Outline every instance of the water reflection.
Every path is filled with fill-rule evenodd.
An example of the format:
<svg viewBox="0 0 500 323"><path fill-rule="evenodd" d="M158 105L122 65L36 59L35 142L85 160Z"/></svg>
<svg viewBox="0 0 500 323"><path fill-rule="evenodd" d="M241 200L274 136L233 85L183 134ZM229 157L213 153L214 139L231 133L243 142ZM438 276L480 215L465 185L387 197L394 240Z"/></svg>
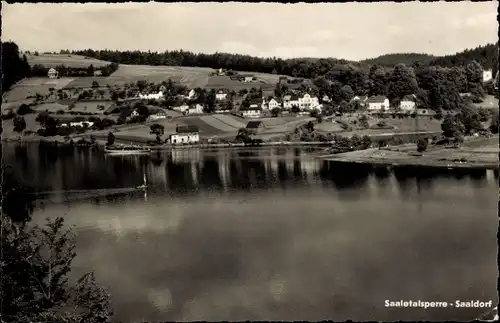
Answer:
<svg viewBox="0 0 500 323"><path fill-rule="evenodd" d="M385 299L496 299L497 253L497 184L494 172L462 173L459 180L453 172L410 168L384 169L363 165L348 165L314 160L305 150L284 148L237 150L189 150L155 153L150 156L107 157L97 152L72 151L58 155L54 165L39 164L40 159L50 159L36 146L4 150L5 163L16 165L17 176L41 189L95 189L133 187L142 183L143 172L147 174L149 188L146 196L140 191L63 204L47 205L36 213L36 219L61 215L78 230L76 274L92 269L112 293L117 319L125 322L179 320L396 320L471 320L481 311L476 309L426 310L410 309L389 311L382 306Z"/></svg>

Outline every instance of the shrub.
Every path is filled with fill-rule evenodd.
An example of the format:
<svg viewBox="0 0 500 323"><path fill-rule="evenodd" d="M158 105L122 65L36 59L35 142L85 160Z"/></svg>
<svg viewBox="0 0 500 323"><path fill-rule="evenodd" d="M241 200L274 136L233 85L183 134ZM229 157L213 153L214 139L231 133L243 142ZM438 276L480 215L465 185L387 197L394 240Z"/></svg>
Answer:
<svg viewBox="0 0 500 323"><path fill-rule="evenodd" d="M417 142L417 151L420 152L424 152L428 147L428 140L425 138L420 138Z"/></svg>
<svg viewBox="0 0 500 323"><path fill-rule="evenodd" d="M17 112L18 115L23 115L32 113L36 113L35 112L30 106L25 104L21 104L18 109Z"/></svg>

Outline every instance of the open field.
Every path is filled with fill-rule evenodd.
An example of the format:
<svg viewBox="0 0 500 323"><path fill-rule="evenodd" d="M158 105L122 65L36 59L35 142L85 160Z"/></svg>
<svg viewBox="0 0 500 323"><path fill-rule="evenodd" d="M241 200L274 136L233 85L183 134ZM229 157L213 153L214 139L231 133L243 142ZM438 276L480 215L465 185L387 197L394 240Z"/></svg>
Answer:
<svg viewBox="0 0 500 323"><path fill-rule="evenodd" d="M226 115L223 114L219 115L213 115L214 118L236 129L240 129L241 128L246 127L247 122L245 119L241 118L241 119L236 117L232 115Z"/></svg>
<svg viewBox="0 0 500 323"><path fill-rule="evenodd" d="M268 81L259 81L259 80L252 82L242 82L230 79L229 76L210 76L206 85L205 84L205 88L211 89L226 88L230 90L233 90L237 92L243 89L247 89L248 90L252 88L257 88L262 87L263 91L266 90L274 90L277 81L277 79L275 83L271 83Z"/></svg>
<svg viewBox="0 0 500 323"><path fill-rule="evenodd" d="M487 95L482 103L475 103L474 105L477 107L489 109L498 109L499 107L499 100L493 96L489 95Z"/></svg>
<svg viewBox="0 0 500 323"><path fill-rule="evenodd" d="M53 102L55 103L45 103L38 105L32 107L32 109L38 112L41 112L46 111L50 113L55 113L60 110L67 111L68 109L68 105L65 105L57 103Z"/></svg>
<svg viewBox="0 0 500 323"><path fill-rule="evenodd" d="M499 169L498 156L499 152L498 143L498 136L485 139L472 139L465 142L462 148L448 148L437 146L431 146L424 152L422 156L415 156L416 149L416 145L412 144L403 145L398 149L399 145L390 149L377 149L377 148L332 155L322 156L321 158L326 160L344 162L364 163L384 165L403 165L418 166L441 167L467 167L490 168Z"/></svg>
<svg viewBox="0 0 500 323"><path fill-rule="evenodd" d="M52 88L55 90L63 89L65 87L75 79L73 78L50 79L48 78L28 78L22 80L13 86L8 92L3 95L3 101L14 102L24 100L29 96L35 96L37 92L42 95L46 95L50 94L50 89Z"/></svg>
<svg viewBox="0 0 500 323"><path fill-rule="evenodd" d="M80 55L60 54L39 54L38 56L32 55L26 55L28 62L31 66L38 64L50 67L54 67L58 65L64 65L68 67L78 68L81 67L87 67L92 64L95 67L101 67L110 64L110 62L99 60L92 58L86 58Z"/></svg>

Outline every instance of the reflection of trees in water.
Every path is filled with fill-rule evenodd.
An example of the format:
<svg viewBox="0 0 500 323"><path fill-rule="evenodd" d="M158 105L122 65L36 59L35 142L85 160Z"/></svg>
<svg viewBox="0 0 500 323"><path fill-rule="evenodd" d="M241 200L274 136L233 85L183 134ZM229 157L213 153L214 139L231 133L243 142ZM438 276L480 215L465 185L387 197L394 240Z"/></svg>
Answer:
<svg viewBox="0 0 500 323"><path fill-rule="evenodd" d="M322 168L319 173L322 179L328 179L332 181L336 188L350 188L365 185L368 179L368 175L370 174L371 170L371 166L364 165L360 164L354 164L335 162L328 162L323 164Z"/></svg>

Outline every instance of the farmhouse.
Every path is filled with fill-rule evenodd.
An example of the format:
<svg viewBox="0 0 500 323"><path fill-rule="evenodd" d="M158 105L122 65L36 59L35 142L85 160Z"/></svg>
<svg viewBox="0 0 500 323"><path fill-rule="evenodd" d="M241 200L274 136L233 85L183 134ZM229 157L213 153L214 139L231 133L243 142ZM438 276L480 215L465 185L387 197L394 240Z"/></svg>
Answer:
<svg viewBox="0 0 500 323"><path fill-rule="evenodd" d="M252 75L244 75L243 81L246 82L253 82L255 79L256 78Z"/></svg>
<svg viewBox="0 0 500 323"><path fill-rule="evenodd" d="M169 136L169 142L175 145L176 144L185 144L198 143L200 139L199 136L199 129L195 126L177 126L176 129L176 133Z"/></svg>
<svg viewBox="0 0 500 323"><path fill-rule="evenodd" d="M264 129L264 123L261 121L249 121L246 126L246 129L256 134L260 132L260 131Z"/></svg>
<svg viewBox="0 0 500 323"><path fill-rule="evenodd" d="M493 79L493 73L491 69L487 70L485 70L482 72L483 76L483 82L487 82Z"/></svg>
<svg viewBox="0 0 500 323"><path fill-rule="evenodd" d="M410 113L414 112L415 110L416 102L415 104L416 96L414 95L406 95L400 102L399 109L400 107L401 112Z"/></svg>
<svg viewBox="0 0 500 323"><path fill-rule="evenodd" d="M50 68L48 71L48 77L51 78L57 78L58 74L58 73L54 68Z"/></svg>
<svg viewBox="0 0 500 323"><path fill-rule="evenodd" d="M138 110L133 110L129 116L131 118L138 117L139 115L140 114L136 111Z"/></svg>
<svg viewBox="0 0 500 323"><path fill-rule="evenodd" d="M197 95L195 94L197 94L195 90L193 89L191 89L188 94L188 99L192 99L196 98Z"/></svg>
<svg viewBox="0 0 500 323"><path fill-rule="evenodd" d="M203 110L203 106L200 104L191 104L187 110L186 109L185 114L202 114L204 109Z"/></svg>
<svg viewBox="0 0 500 323"><path fill-rule="evenodd" d="M298 96L294 95L285 95L283 99L283 106L285 109L289 109L295 106L299 107L299 103Z"/></svg>
<svg viewBox="0 0 500 323"><path fill-rule="evenodd" d="M154 120L165 119L167 116L166 112L162 111L160 111L156 113L149 116L148 119L150 121Z"/></svg>
<svg viewBox="0 0 500 323"><path fill-rule="evenodd" d="M246 108L243 108L243 106L240 110L242 113L244 117L255 118L257 118L261 116L261 106L260 108L257 104L253 104Z"/></svg>
<svg viewBox="0 0 500 323"><path fill-rule="evenodd" d="M279 103L275 98L270 98L272 99L268 102L268 106L270 110L281 107L280 101Z"/></svg>
<svg viewBox="0 0 500 323"><path fill-rule="evenodd" d="M172 109L179 112L183 113L189 109L189 106L185 104L181 104L183 105L173 107Z"/></svg>
<svg viewBox="0 0 500 323"><path fill-rule="evenodd" d="M301 99L299 96L298 100L298 104L300 109L303 110L310 110L313 108L314 108L319 105L319 102L317 97L311 97L307 92Z"/></svg>
<svg viewBox="0 0 500 323"><path fill-rule="evenodd" d="M216 92L216 100L221 101L221 100L225 100L226 99L228 94L223 92L221 89L217 94Z"/></svg>
<svg viewBox="0 0 500 323"><path fill-rule="evenodd" d="M95 70L93 74L95 75L93 76L102 76L102 71L100 70Z"/></svg>
<svg viewBox="0 0 500 323"><path fill-rule="evenodd" d="M350 102L354 102L358 101L361 106L365 106L366 104L366 102L368 98L367 96L354 96L351 100Z"/></svg>
<svg viewBox="0 0 500 323"><path fill-rule="evenodd" d="M157 100L163 98L163 92L161 91L157 92L159 93L145 94L140 94L138 95L140 99L152 99Z"/></svg>
<svg viewBox="0 0 500 323"><path fill-rule="evenodd" d="M86 121L82 121L78 122L70 122L69 125L71 127L89 127L93 126L94 122ZM61 126L64 127L68 127L68 124L66 123L62 123Z"/></svg>
<svg viewBox="0 0 500 323"><path fill-rule="evenodd" d="M370 112L378 112L383 111L389 108L389 101L387 97L380 95L378 96L373 96L367 99L366 102L367 106L367 110Z"/></svg>

